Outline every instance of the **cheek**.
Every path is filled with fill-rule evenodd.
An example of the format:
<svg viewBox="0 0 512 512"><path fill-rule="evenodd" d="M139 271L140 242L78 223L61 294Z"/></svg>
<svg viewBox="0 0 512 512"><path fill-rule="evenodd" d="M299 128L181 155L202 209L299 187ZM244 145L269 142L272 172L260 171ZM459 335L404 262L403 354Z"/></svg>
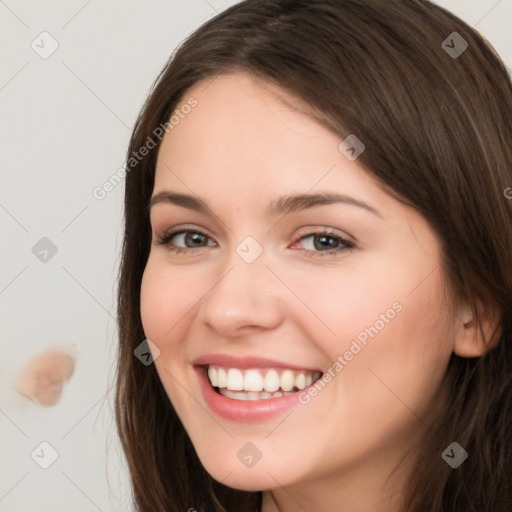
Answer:
<svg viewBox="0 0 512 512"><path fill-rule="evenodd" d="M443 318L447 319L440 270L430 256L417 251L402 255L384 252L359 258L355 263L339 271L319 273L314 281L303 281L304 298L310 308L330 328L331 334L324 328L322 337L327 352L333 359L349 347L352 341L356 338L362 347L369 347L372 340L374 345L384 345L384 340L390 349L411 348L419 336L443 332Z"/></svg>
<svg viewBox="0 0 512 512"><path fill-rule="evenodd" d="M140 313L145 336L155 344L160 349L160 355L155 361L155 366L165 391L178 414L188 409L187 396L182 394L180 386L176 386L176 376L180 382L184 380L180 373L184 365L180 342L185 336L185 332L188 327L185 316L197 299L193 297L188 287L183 287L183 293L176 291L182 289L176 281L176 274L168 271L150 256L142 277L140 296Z"/></svg>
<svg viewBox="0 0 512 512"><path fill-rule="evenodd" d="M161 283L156 277L155 273L152 269L149 260L142 277L140 296L140 306L141 320L146 337L152 340L160 339L159 332L159 327L161 324L163 299L164 288Z"/></svg>
<svg viewBox="0 0 512 512"><path fill-rule="evenodd" d="M140 294L140 313L145 335L162 349L169 348L179 343L186 338L186 334L195 313L196 308L201 306L201 300L207 293L210 287L207 274L202 275L192 266L173 267L165 262L165 256L151 252L142 278Z"/></svg>
<svg viewBox="0 0 512 512"><path fill-rule="evenodd" d="M145 334L150 339L159 345L171 343L175 335L175 331L179 329L179 319L183 317L190 308L187 296L189 288L185 287L182 292L177 292L180 288L170 274L162 271L162 266L157 264L150 256L144 272L141 284L140 300L141 318Z"/></svg>
<svg viewBox="0 0 512 512"><path fill-rule="evenodd" d="M303 304L297 304L296 317L310 337L322 347L322 351L333 361L341 354L350 349L353 340L357 340L361 347L369 346L370 340L383 338L393 324L399 321L406 306L411 313L417 306L406 296L416 278L415 272L401 272L389 264L360 261L356 264L317 273L314 277L306 274L291 276L288 282L293 282L309 312L305 311ZM297 314L300 309L301 315Z"/></svg>
<svg viewBox="0 0 512 512"><path fill-rule="evenodd" d="M435 266L429 257L410 255L403 264L404 258L387 258L383 256L366 265L362 263L338 273L318 274L314 281L302 281L303 299L317 318L308 315L309 325L302 323L305 329L331 362L331 372L335 375L344 374L342 379L333 379L344 397L352 396L356 401L365 396L364 402L375 406L375 396L382 404L394 399L400 405L393 392L398 392L403 400L419 404L434 394L443 375L451 353L452 329L439 269L432 271Z"/></svg>
<svg viewBox="0 0 512 512"><path fill-rule="evenodd" d="M406 424L413 416L411 410L420 415L430 413L434 398L438 392L451 352L451 340L452 334L450 320L443 302L438 272L434 272L428 279L411 292L420 280L406 278L395 275L393 287L374 290L374 295L347 308L354 313L350 336L345 339L345 345L355 342L361 349L355 356L350 349L347 353L352 359L343 370L344 378L339 380L338 384L343 395L352 397L354 407L364 405L365 413L371 418L386 417L386 421Z"/></svg>

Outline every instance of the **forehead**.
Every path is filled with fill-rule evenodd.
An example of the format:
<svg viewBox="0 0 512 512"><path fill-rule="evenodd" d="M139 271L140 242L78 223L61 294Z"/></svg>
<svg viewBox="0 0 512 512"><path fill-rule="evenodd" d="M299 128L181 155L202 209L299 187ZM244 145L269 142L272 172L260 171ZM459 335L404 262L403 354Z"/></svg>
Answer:
<svg viewBox="0 0 512 512"><path fill-rule="evenodd" d="M280 154L284 156L297 155L317 150L321 145L323 149L330 149L332 155L336 155L338 138L319 123L302 111L309 108L293 98L290 94L271 85L256 81L245 74L237 73L204 80L196 84L185 93L176 110L193 98L198 103L189 113L175 118L178 122L166 136L161 151L165 151L166 147L174 153L180 154L201 147L202 151L197 154L188 153L190 157L207 159L211 157L229 159L236 152L238 156L244 155L252 161L265 159L266 155L271 154L274 161Z"/></svg>
<svg viewBox="0 0 512 512"><path fill-rule="evenodd" d="M322 190L354 196L382 211L396 205L396 201L389 196L372 180L371 175L356 161L349 161L338 149L341 139L309 114L313 111L306 103L280 88L242 73L232 73L202 80L186 91L176 109L176 122L165 136L159 150L156 169L154 194L164 190L199 196L215 211L230 209L243 215L245 209L265 209L275 198L288 194L298 194ZM193 108L181 108L187 104L194 104Z"/></svg>

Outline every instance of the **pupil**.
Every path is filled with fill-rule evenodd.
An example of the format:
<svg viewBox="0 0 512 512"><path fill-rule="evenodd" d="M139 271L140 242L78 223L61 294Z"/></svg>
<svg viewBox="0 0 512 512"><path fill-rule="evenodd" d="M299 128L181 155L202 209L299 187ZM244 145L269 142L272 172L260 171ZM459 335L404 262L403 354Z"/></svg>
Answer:
<svg viewBox="0 0 512 512"><path fill-rule="evenodd" d="M191 234L189 233L186 238L186 242L192 241L193 242L200 242L203 240L201 240L203 235L202 235L199 233L193 233Z"/></svg>
<svg viewBox="0 0 512 512"><path fill-rule="evenodd" d="M316 249L329 248L335 248L336 244L336 242L335 238L327 235L322 235L317 238L321 241L319 245L315 243L315 247ZM332 243L327 242L327 244L323 244L326 240L330 240L331 242Z"/></svg>

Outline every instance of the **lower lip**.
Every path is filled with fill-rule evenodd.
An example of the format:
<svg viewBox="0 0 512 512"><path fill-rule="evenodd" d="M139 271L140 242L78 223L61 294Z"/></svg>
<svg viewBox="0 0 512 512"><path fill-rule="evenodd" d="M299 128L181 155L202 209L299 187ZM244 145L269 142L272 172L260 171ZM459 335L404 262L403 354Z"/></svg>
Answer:
<svg viewBox="0 0 512 512"><path fill-rule="evenodd" d="M240 422L256 422L268 420L289 409L299 403L298 397L300 393L280 397L258 400L238 400L225 397L215 391L212 386L208 378L204 367L196 367L202 392L205 400L210 409L219 416L229 420Z"/></svg>

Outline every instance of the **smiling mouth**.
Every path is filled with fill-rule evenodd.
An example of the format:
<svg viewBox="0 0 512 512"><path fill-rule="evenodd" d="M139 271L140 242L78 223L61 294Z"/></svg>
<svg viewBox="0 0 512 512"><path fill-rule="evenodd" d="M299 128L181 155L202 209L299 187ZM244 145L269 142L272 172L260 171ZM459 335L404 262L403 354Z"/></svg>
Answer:
<svg viewBox="0 0 512 512"><path fill-rule="evenodd" d="M284 369L280 368L259 368L249 369L229 368L216 365L208 365L207 370L208 379L215 392L225 397L237 400L254 401L281 397L291 395L300 391L313 384L322 377L322 372L318 371Z"/></svg>

